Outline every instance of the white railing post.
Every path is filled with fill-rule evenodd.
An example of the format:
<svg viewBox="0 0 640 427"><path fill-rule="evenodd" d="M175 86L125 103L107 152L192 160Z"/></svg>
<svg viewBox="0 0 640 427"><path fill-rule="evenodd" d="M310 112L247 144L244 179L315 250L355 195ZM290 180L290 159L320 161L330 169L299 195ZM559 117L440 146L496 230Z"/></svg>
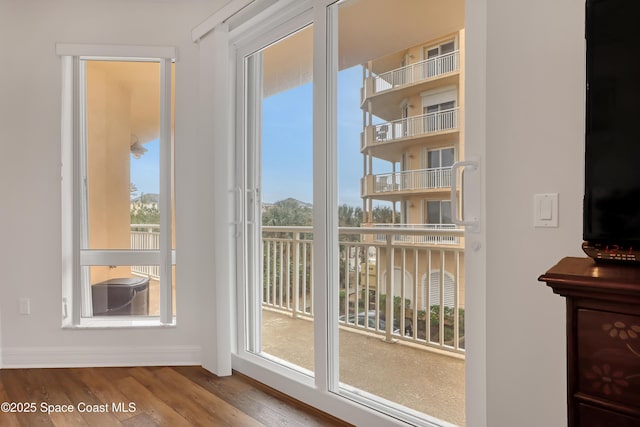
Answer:
<svg viewBox="0 0 640 427"><path fill-rule="evenodd" d="M293 312L292 315L294 318L298 317L299 307L299 287L300 279L299 281L300 271L300 233L298 232L293 233L294 256L293 265L292 269L294 273L293 288L293 304L292 308Z"/></svg>
<svg viewBox="0 0 640 427"><path fill-rule="evenodd" d="M394 296L393 292L394 278L394 261L393 234L387 234L386 239L387 263L386 287L385 310L385 341L392 343L396 341L392 338L393 324L393 308Z"/></svg>

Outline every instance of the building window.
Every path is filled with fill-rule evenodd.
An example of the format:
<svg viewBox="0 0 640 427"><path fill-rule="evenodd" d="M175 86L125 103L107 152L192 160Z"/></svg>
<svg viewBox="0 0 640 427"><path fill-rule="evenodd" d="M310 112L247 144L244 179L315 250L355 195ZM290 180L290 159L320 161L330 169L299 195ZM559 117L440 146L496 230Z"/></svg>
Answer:
<svg viewBox="0 0 640 427"><path fill-rule="evenodd" d="M174 256L173 161L172 117L173 113L173 48L133 48L106 46L57 45L63 66L62 153L63 237L63 326L130 326L171 324L175 322L173 301L175 270Z"/></svg>
<svg viewBox="0 0 640 427"><path fill-rule="evenodd" d="M451 212L451 200L425 200L423 209L425 224L434 225L449 224L453 224Z"/></svg>
<svg viewBox="0 0 640 427"><path fill-rule="evenodd" d="M457 129L458 125L457 89L453 87L446 87L441 89L424 93L422 95L423 123L424 133L444 131Z"/></svg>
<svg viewBox="0 0 640 427"><path fill-rule="evenodd" d="M424 148L422 154L422 169L442 168L450 167L454 164L455 160L455 155L453 147L444 148L431 150Z"/></svg>
<svg viewBox="0 0 640 427"><path fill-rule="evenodd" d="M434 46L423 48L424 68L423 72L425 78L433 77L454 71L458 69L458 62L457 57L455 54L455 40L450 41Z"/></svg>

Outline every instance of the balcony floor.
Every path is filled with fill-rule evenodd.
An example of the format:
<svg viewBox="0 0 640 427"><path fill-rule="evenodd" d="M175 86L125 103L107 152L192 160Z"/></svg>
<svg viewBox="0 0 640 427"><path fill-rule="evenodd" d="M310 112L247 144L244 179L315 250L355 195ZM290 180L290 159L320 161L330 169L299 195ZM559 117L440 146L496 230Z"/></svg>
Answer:
<svg viewBox="0 0 640 427"><path fill-rule="evenodd" d="M344 383L457 425L465 425L465 390L464 385L465 361L456 355L449 356L402 343L385 343L382 337L340 328L340 381ZM284 313L263 309L263 352L310 370L313 370L313 323L308 319L295 319Z"/></svg>

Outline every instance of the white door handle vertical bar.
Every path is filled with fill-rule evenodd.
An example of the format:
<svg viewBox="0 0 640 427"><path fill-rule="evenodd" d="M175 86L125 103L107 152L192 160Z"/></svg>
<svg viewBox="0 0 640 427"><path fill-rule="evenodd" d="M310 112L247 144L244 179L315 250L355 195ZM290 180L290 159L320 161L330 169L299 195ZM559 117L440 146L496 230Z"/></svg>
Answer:
<svg viewBox="0 0 640 427"><path fill-rule="evenodd" d="M479 220L477 217L473 217L466 220L464 218L464 213L461 213L458 201L458 196L457 192L458 186L458 169L462 170L465 169L469 171L477 171L479 168L479 162L475 160L467 160L454 163L451 168L451 200L452 220L454 224L466 227L468 231L477 231L479 227ZM463 198L463 189L461 185L460 189L461 199Z"/></svg>

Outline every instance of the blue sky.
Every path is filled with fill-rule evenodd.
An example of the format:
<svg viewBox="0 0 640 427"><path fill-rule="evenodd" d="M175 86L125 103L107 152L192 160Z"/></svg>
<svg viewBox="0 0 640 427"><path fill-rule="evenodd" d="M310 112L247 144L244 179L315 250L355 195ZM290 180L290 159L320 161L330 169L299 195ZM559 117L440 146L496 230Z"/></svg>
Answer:
<svg viewBox="0 0 640 427"><path fill-rule="evenodd" d="M263 201L270 203L290 197L309 203L312 203L312 83L307 84L270 96L263 101L262 167L263 179L262 187ZM360 107L360 88L362 84L362 70L357 66L340 72L338 84L338 144L339 204L346 204L357 207L362 205L360 194L360 181L363 172L362 167L363 162L360 150L360 134L362 130L362 111Z"/></svg>
<svg viewBox="0 0 640 427"><path fill-rule="evenodd" d="M141 192L147 194L153 193L160 194L159 187L160 179L159 168L160 160L159 139L156 139L142 145L148 150L137 160L133 155L130 155L130 181L137 186L138 192L132 196L136 197L139 196Z"/></svg>
<svg viewBox="0 0 640 427"><path fill-rule="evenodd" d="M290 197L309 203L313 202L312 147L312 84L308 83L274 95L263 100L262 123L262 193L264 202L271 203ZM339 204L347 204L353 206L361 206L360 187L363 160L360 151L360 134L362 130L362 111L360 107L360 88L362 84L362 72L359 66L339 72L338 107L338 157L339 179ZM138 193L159 193L159 141L156 139L143 145L147 150L138 160L131 156L131 181L138 189ZM384 173L386 168L382 163L374 162L374 173Z"/></svg>

